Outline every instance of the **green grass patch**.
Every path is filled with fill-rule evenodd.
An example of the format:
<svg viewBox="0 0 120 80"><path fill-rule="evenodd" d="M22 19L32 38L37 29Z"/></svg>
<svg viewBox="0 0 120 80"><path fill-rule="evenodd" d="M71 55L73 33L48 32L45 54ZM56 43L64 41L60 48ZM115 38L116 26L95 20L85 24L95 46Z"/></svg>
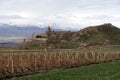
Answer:
<svg viewBox="0 0 120 80"><path fill-rule="evenodd" d="M69 69L57 70L46 73L44 73L33 75L22 77L10 79L13 80L120 80L120 71L119 73L120 69L120 61L114 61L112 62L103 63L99 64L96 64L85 66L80 67L76 68Z"/></svg>

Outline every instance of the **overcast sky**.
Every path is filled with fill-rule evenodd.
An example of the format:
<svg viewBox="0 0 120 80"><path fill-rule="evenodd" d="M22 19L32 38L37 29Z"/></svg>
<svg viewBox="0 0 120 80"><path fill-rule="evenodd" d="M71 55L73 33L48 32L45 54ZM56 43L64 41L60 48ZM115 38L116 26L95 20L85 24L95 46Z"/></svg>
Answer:
<svg viewBox="0 0 120 80"><path fill-rule="evenodd" d="M20 24L45 25L49 25L54 24L62 26L74 26L74 28L78 28L87 26L92 25L94 25L106 23L111 23L119 27L120 27L120 0L0 0L0 23L5 23Z"/></svg>

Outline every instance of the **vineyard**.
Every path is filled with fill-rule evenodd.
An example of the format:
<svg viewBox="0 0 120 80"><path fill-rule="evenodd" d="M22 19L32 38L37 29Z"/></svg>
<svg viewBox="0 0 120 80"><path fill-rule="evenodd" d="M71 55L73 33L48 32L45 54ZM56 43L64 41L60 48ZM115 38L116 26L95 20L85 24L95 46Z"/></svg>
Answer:
<svg viewBox="0 0 120 80"><path fill-rule="evenodd" d="M118 49L114 50L106 49L101 49L103 50L97 49L93 50L89 49L90 50L86 49L81 50L79 49L68 49L64 50L65 49L61 50L35 50L27 51L23 50L19 51L16 50L0 51L0 79L7 78L9 78L17 76L21 76L31 74L43 72L45 72L56 69L67 68L76 67L86 65L97 63L109 61L116 60L120 60L120 50Z"/></svg>

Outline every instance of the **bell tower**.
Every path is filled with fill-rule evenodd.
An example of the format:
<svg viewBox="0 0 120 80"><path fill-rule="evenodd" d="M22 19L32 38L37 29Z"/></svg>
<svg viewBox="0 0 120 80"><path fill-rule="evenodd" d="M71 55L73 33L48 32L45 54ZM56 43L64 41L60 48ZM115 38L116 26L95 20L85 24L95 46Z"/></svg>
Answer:
<svg viewBox="0 0 120 80"><path fill-rule="evenodd" d="M51 31L51 29L49 25L46 32L48 35Z"/></svg>
<svg viewBox="0 0 120 80"><path fill-rule="evenodd" d="M48 30L47 30L49 34L51 31L51 29L49 25L48 27Z"/></svg>

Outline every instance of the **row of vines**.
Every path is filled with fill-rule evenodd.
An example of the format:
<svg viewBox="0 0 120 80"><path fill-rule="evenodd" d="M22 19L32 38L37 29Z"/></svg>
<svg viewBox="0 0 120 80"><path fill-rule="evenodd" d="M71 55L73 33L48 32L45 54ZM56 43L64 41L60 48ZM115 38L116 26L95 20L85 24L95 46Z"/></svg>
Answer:
<svg viewBox="0 0 120 80"><path fill-rule="evenodd" d="M47 71L55 69L65 68L69 68L74 67L86 65L95 63L106 62L104 61L119 60L120 58L120 53L118 52L114 53L110 52L103 53L105 52L94 52L90 51L86 52L74 51L70 50L72 51L67 50L69 51L59 51L53 52L45 51L44 53L40 52L33 54L12 54L4 55L0 55L0 77L1 79L5 77L8 77L14 75L23 75L32 73L37 72Z"/></svg>

